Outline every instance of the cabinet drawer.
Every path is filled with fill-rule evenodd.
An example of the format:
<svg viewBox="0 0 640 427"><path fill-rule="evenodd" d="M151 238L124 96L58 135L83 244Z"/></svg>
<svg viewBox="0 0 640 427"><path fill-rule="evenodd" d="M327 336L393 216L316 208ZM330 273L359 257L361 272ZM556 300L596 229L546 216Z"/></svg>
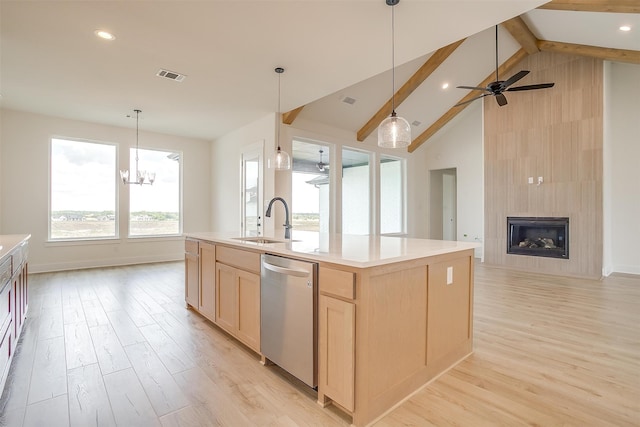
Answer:
<svg viewBox="0 0 640 427"><path fill-rule="evenodd" d="M10 279L12 275L11 268L12 259L9 255L0 265L0 288L2 288Z"/></svg>
<svg viewBox="0 0 640 427"><path fill-rule="evenodd" d="M348 299L355 299L355 273L319 266L319 289L321 293L328 294Z"/></svg>
<svg viewBox="0 0 640 427"><path fill-rule="evenodd" d="M223 246L217 246L216 251L216 260L221 263L239 268L248 271L260 274L260 254L258 253L241 250Z"/></svg>
<svg viewBox="0 0 640 427"><path fill-rule="evenodd" d="M12 274L16 274L22 267L23 262L26 260L27 254L27 245L23 244L13 251L12 256Z"/></svg>
<svg viewBox="0 0 640 427"><path fill-rule="evenodd" d="M8 284L0 286L0 337L4 334L6 328L11 319L11 292L12 286L10 282Z"/></svg>
<svg viewBox="0 0 640 427"><path fill-rule="evenodd" d="M187 253L191 253L198 254L199 246L199 244L197 240L186 239L185 242L185 252Z"/></svg>
<svg viewBox="0 0 640 427"><path fill-rule="evenodd" d="M11 332L9 327L6 331L0 332L0 379L4 378L4 375L9 367L8 366L11 354Z"/></svg>

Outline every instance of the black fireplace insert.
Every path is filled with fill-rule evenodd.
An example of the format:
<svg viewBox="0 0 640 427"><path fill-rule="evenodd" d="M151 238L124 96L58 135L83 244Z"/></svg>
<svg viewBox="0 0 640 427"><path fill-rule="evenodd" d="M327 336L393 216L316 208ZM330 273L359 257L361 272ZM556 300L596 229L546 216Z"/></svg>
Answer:
<svg viewBox="0 0 640 427"><path fill-rule="evenodd" d="M565 217L507 217L507 253L510 254L536 256L569 259L569 218Z"/></svg>

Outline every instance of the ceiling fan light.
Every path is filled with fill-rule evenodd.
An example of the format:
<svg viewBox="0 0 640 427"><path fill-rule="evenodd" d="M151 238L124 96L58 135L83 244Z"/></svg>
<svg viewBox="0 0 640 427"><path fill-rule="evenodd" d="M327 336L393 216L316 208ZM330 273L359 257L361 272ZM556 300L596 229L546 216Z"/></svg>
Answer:
<svg viewBox="0 0 640 427"><path fill-rule="evenodd" d="M407 148L411 143L411 131L409 122L405 119L397 116L394 111L391 116L382 121L378 128L378 146L385 148Z"/></svg>

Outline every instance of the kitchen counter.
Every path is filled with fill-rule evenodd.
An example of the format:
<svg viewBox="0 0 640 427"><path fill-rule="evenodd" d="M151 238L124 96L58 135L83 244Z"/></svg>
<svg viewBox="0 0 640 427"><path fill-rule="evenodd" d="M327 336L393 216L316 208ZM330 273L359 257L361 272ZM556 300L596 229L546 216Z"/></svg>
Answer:
<svg viewBox="0 0 640 427"><path fill-rule="evenodd" d="M330 234L292 230L292 241L272 236L261 236L267 239L278 240L278 243L261 243L239 240L238 235L233 233L217 232L203 232L185 233L185 237L239 247L250 250L256 250L310 261L334 263L357 268L366 268L456 252L479 247L477 243L465 242L421 239L387 236L353 235Z"/></svg>
<svg viewBox="0 0 640 427"><path fill-rule="evenodd" d="M8 255L15 249L30 238L30 235L0 235L0 261L3 261L7 255Z"/></svg>
<svg viewBox="0 0 640 427"><path fill-rule="evenodd" d="M317 263L317 303L309 314L317 323L317 381L318 403L323 406L333 405L351 416L353 425L358 427L370 425L413 393L472 353L473 349L473 272L475 243L380 236L336 235L295 231L291 241L271 236L262 236L261 241L243 240L233 233L199 232L185 234L185 300L187 304L257 353L267 362L261 351L262 324L259 317L262 305L260 271L260 255L266 253Z"/></svg>

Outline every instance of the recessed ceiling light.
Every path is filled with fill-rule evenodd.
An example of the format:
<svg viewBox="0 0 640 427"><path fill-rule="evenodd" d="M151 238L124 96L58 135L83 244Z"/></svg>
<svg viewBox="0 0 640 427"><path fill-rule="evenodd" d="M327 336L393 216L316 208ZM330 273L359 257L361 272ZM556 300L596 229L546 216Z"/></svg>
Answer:
<svg viewBox="0 0 640 427"><path fill-rule="evenodd" d="M106 40L115 40L115 36L112 34L106 31L102 30L95 30L94 33L99 37Z"/></svg>
<svg viewBox="0 0 640 427"><path fill-rule="evenodd" d="M446 82L442 84L442 89L447 89L449 87L449 83Z"/></svg>
<svg viewBox="0 0 640 427"><path fill-rule="evenodd" d="M627 25L624 25L619 27L619 30L626 32L631 30L631 27Z"/></svg>

